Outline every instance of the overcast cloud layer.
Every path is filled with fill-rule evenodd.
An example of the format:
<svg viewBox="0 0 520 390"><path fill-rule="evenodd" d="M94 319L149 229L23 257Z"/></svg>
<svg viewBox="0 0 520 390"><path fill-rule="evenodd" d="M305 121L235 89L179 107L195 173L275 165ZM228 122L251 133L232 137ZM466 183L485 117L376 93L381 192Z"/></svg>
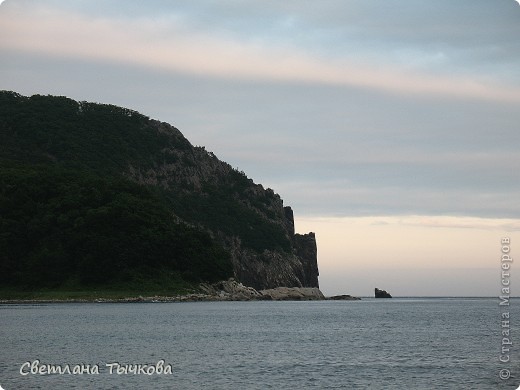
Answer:
<svg viewBox="0 0 520 390"><path fill-rule="evenodd" d="M127 106L177 126L194 144L203 145L256 180L275 189L301 215L317 216L434 215L500 218L520 218L520 135L520 8L514 0L422 1L412 0L374 1L172 1L61 1L6 0L0 7L0 88L27 94L55 94Z"/></svg>

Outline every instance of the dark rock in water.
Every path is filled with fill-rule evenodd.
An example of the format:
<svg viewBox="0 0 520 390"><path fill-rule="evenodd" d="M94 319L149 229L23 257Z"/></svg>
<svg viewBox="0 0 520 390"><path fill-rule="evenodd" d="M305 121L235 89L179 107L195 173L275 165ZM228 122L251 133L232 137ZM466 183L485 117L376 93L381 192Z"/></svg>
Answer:
<svg viewBox="0 0 520 390"><path fill-rule="evenodd" d="M391 293L390 295L387 291L378 289L379 288L375 288L375 298L392 298Z"/></svg>
<svg viewBox="0 0 520 390"><path fill-rule="evenodd" d="M330 300L360 300L362 299L358 297L354 297L350 295L337 295L335 296L328 297L325 299Z"/></svg>

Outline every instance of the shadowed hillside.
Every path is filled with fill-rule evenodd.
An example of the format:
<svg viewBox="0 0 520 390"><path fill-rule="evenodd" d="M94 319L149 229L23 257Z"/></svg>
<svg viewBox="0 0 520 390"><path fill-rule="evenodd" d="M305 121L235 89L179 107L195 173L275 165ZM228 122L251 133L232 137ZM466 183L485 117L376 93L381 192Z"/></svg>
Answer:
<svg viewBox="0 0 520 390"><path fill-rule="evenodd" d="M107 105L74 101L65 97L39 96L26 97L4 90L0 95L0 278L2 285L17 288L50 288L123 285L156 288L225 279L232 276L253 287L301 286L318 287L315 235L295 235L292 212L272 190L266 189L201 147L195 147L175 128L128 109Z"/></svg>

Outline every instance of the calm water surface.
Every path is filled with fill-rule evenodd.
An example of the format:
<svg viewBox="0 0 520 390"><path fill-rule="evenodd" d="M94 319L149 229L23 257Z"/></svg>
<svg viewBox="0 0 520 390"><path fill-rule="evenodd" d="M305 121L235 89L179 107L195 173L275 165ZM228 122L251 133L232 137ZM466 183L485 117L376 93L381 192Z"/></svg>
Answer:
<svg viewBox="0 0 520 390"><path fill-rule="evenodd" d="M231 302L88 304L0 305L0 385L5 389L355 389L475 389L516 388L520 385L520 332L517 325L520 318L520 301L513 300L509 308L511 319L511 338L519 342L512 347L509 364L499 362L501 343L501 309L497 299L395 299L389 300L366 299L356 302L325 301L313 302ZM20 375L22 364L38 360L43 364L99 366L99 375ZM106 363L153 365L162 359L172 366L172 375L139 375L110 373ZM510 369L511 379L501 380L498 375L501 369Z"/></svg>

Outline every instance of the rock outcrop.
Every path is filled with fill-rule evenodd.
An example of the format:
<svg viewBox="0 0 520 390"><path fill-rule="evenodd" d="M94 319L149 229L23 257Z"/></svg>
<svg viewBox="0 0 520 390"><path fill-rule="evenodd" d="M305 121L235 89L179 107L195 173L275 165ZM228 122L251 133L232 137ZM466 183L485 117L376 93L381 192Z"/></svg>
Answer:
<svg viewBox="0 0 520 390"><path fill-rule="evenodd" d="M302 269L303 273L302 278L302 286L315 287L319 287L318 277L319 273L317 261L317 246L315 233L311 232L310 233L301 235L302 234L294 234L294 244L296 248L296 253L302 264Z"/></svg>
<svg viewBox="0 0 520 390"><path fill-rule="evenodd" d="M375 288L375 298L392 298L391 293L390 295L387 291L378 289L379 288Z"/></svg>
<svg viewBox="0 0 520 390"><path fill-rule="evenodd" d="M207 296L219 298L223 300L245 301L252 300L261 299L262 295L258 291L251 287L245 286L232 278L231 279L212 284L202 283L199 287Z"/></svg>
<svg viewBox="0 0 520 390"><path fill-rule="evenodd" d="M249 300L324 300L325 298L321 291L317 288L301 287L279 287L270 289L266 289L258 291L251 287L246 286L230 277L229 280L211 284L204 283L200 285L200 288L206 296L208 300L251 301ZM201 300L202 298L199 293L196 300Z"/></svg>
<svg viewBox="0 0 520 390"><path fill-rule="evenodd" d="M238 237L222 240L230 251L234 268L235 278L239 280L244 284L259 290L272 289L278 287L308 287L319 288L316 238L314 233L304 234L294 234L294 226L293 213L291 207L284 207L284 226L291 244L290 251L272 250L266 249L260 253L244 246Z"/></svg>

